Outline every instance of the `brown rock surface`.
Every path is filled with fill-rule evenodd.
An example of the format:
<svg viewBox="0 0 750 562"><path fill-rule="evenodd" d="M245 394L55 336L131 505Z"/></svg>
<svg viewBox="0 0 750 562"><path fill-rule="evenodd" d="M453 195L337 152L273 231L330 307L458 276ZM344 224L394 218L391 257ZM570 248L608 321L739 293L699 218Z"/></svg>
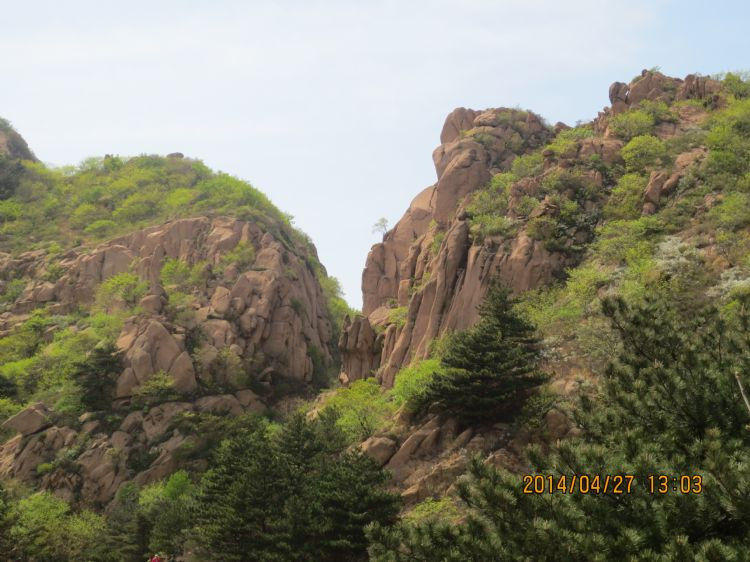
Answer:
<svg viewBox="0 0 750 562"><path fill-rule="evenodd" d="M360 445L363 452L372 458L381 466L385 465L388 462L398 449L396 442L394 440L387 437L370 437Z"/></svg>
<svg viewBox="0 0 750 562"><path fill-rule="evenodd" d="M53 414L43 403L37 403L25 409L6 420L2 425L3 428L19 432L22 436L28 436L50 426L53 422L52 418Z"/></svg>

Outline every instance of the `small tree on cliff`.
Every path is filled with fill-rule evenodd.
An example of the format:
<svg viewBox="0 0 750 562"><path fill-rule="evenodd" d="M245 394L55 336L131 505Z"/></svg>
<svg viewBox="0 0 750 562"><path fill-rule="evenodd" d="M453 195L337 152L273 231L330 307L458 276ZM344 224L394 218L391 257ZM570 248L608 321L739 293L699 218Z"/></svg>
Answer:
<svg viewBox="0 0 750 562"><path fill-rule="evenodd" d="M78 365L72 376L81 389L81 403L87 410L92 411L106 410L110 407L117 378L122 368L122 354L113 342L105 341L94 347Z"/></svg>
<svg viewBox="0 0 750 562"><path fill-rule="evenodd" d="M546 380L547 376L538 369L539 352L534 326L513 310L513 301L509 295L509 289L493 282L479 310L480 321L472 328L451 337L441 360L441 370L428 384L419 405L422 410L431 407L441 412L455 416L469 424L492 422L512 414L519 405L519 400L530 390Z"/></svg>

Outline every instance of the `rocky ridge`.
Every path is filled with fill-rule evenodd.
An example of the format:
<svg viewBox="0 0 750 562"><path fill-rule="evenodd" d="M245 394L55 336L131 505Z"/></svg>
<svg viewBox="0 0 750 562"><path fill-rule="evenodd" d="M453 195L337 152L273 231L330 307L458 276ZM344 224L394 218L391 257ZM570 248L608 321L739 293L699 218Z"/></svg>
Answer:
<svg viewBox="0 0 750 562"><path fill-rule="evenodd" d="M721 103L721 83L709 78L689 74L684 80L646 70L629 84L616 82L608 90L612 106L603 110L591 124L594 135L578 140L563 153L543 149L543 169L540 174L519 179L510 186L507 218L516 222L517 228L511 235L492 235L481 240L471 234L472 215L466 209L476 191L488 183L495 174L509 170L515 158L537 150L569 127L561 123L551 129L536 114L502 107L480 111L458 108L447 117L440 138L441 144L433 153L438 182L419 193L398 223L369 252L362 276L363 316L349 319L339 343L342 355L342 381L351 381L376 375L386 388L392 386L397 370L414 360L428 356L431 342L445 334L471 326L477 320L477 308L491 279L498 277L516 293L543 286L563 276L565 269L575 265L582 254L552 248L529 233L528 219L560 214L550 197L543 194L542 185L546 178L563 171L586 166L585 179L597 190L612 188L601 172L589 164L594 158L606 166L622 164L620 150L624 144L608 127L611 117L647 101L703 100L707 108ZM686 170L705 155L705 149L698 148L679 156L671 172L654 171L643 196L644 214L653 213L661 195L673 190ZM669 138L695 127L707 112L697 105L683 105L675 122L661 123L654 130L658 138ZM593 239L591 224L589 228L569 231L567 246L586 244ZM516 211L523 197L537 198L540 204L526 217ZM606 199L592 198L581 202L592 217ZM405 320L393 322L393 309L403 308Z"/></svg>
<svg viewBox="0 0 750 562"><path fill-rule="evenodd" d="M516 295L566 277L566 270L580 263L587 245L595 240L594 230L614 183L606 169L625 166L620 152L625 143L611 127L614 117L637 107L644 101L667 103L675 117L655 124L652 134L663 141L698 129L711 110L724 104L721 82L692 74L683 80L646 70L628 84L616 82L609 88L610 105L588 125L591 133L555 146L555 140L570 127L560 123L550 128L536 114L503 108L476 111L458 108L447 117L438 147L433 154L438 182L417 195L399 222L370 250L362 277L363 315L347 320L339 342L342 358L341 380L345 383L373 376L387 389L392 386L399 370L411 362L429 356L431 343L445 334L471 326L478 318L477 309L492 278L500 278ZM479 454L488 461L517 471L523 467L521 452L530 439L552 442L577 432L562 410L549 409L537 434L504 424L488 428L461 428L452 420L430 416L425 420L414 420L401 411L394 430L381 432L362 443L362 449L390 470L408 505L450 491L457 477L464 472L469 455ZM539 171L510 183L505 216L514 228L479 238L472 229L472 198L497 174L510 170L516 157L541 151L542 163ZM669 167L652 170L640 201L643 215L653 214L675 191L681 179L702 163L708 151L703 145L680 152ZM560 201L543 188L547 182L574 172L585 189L583 198L563 184L562 197L575 199L587 220L566 229L554 245L530 227L535 220L560 217ZM553 374L551 389L562 396L575 396L586 376L578 365L563 359L548 359L547 370ZM524 196L538 200L535 207L526 214L519 209ZM506 137L517 132L523 141L510 146Z"/></svg>
<svg viewBox="0 0 750 562"><path fill-rule="evenodd" d="M33 405L6 421L3 427L18 433L0 447L0 476L36 483L70 500L102 505L110 501L122 483L133 481L140 485L161 479L179 467L180 450L195 444L195 436L173 426L179 415L201 413L232 416L265 410L277 382L287 380L303 386L313 380L314 370L331 364L332 327L323 292L303 250L279 240L253 223L226 217L194 217L140 230L92 249L76 248L50 262L42 251L0 256L0 277L7 279L22 275L31 279L12 307L0 316L0 325L8 334L38 306L60 315L93 305L99 285L116 275L131 272L148 285L134 315L126 319L116 345L123 355L123 369L114 386L112 410L119 423L96 413L85 413L77 420L66 420L41 404ZM171 259L203 268L202 280L190 293L190 322L176 322L169 310L169 292L162 284L160 273L165 262ZM139 389L158 374L166 374L179 399L144 407L132 402ZM237 264L222 258L241 244L253 246L255 258L251 265L240 269ZM43 280L53 267L61 272L56 281ZM240 376L226 368L227 363L240 366L246 376ZM115 301L106 304L108 310L116 311L124 305ZM53 466L52 470L40 475L39 466Z"/></svg>

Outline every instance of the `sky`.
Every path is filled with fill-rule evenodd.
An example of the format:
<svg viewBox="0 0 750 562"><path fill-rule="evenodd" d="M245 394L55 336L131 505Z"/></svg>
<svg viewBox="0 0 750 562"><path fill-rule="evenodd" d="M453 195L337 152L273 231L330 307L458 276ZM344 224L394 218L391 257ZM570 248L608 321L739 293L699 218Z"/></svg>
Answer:
<svg viewBox="0 0 750 562"><path fill-rule="evenodd" d="M431 157L446 115L455 108L520 107L533 110L552 123L591 120L608 102L608 86L615 81L627 82L644 68L658 67L671 76L748 69L750 3L729 1L611 0L411 0L141 1L1 1L3 24L0 34L0 114L14 124L40 159L51 165L75 164L90 156L182 153L245 180L265 192L280 209L295 216L295 225L310 235L327 270L341 281L349 304L361 307L361 274L369 248L381 238L371 228L381 216L395 224L417 193L437 180Z"/></svg>

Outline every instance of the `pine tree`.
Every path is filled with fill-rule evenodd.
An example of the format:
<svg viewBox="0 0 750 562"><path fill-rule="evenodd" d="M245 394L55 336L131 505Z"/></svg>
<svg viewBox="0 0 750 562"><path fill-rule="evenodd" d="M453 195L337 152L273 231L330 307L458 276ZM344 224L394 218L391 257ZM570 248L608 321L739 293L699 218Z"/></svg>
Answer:
<svg viewBox="0 0 750 562"><path fill-rule="evenodd" d="M129 483L119 489L114 501L109 509L107 520L107 532L103 540L107 547L111 560L119 562L141 562L148 554L147 544L150 531L150 525L140 512L138 503L139 495L138 489L135 484Z"/></svg>
<svg viewBox="0 0 750 562"><path fill-rule="evenodd" d="M742 298L726 309L734 312L728 317L715 308L690 309L676 299L673 303L650 299L634 308L617 299L602 304L623 344L616 359L605 372L600 396L593 400L582 400L577 416L584 437L560 443L547 455L531 448L528 455L532 473L559 475L634 474L636 483L629 494L524 494L521 477L474 460L468 477L459 484L459 493L469 514L459 529L444 524L372 528L370 553L374 560L542 560L546 561L635 559L642 560L746 560L750 537L750 415L742 399L735 375L750 373L750 299ZM702 493L682 494L671 489L665 494L652 494L646 486L648 475L700 475L703 480Z"/></svg>
<svg viewBox="0 0 750 562"><path fill-rule="evenodd" d="M468 424L493 422L513 414L528 391L542 383L547 377L538 370L539 351L534 327L513 310L514 301L510 298L508 289L497 284L492 284L479 310L479 321L473 328L455 334L451 337L441 360L441 372L429 382L418 407L422 409L431 408L457 417Z"/></svg>
<svg viewBox="0 0 750 562"><path fill-rule="evenodd" d="M98 411L107 409L111 406L112 396L116 381L122 369L122 354L113 342L103 342L93 348L79 364L73 374L73 378L81 389L81 401L86 409L90 411Z"/></svg>
<svg viewBox="0 0 750 562"><path fill-rule="evenodd" d="M302 414L295 415L273 436L260 421L254 429L242 431L222 444L214 460L214 467L205 474L196 509L197 533L201 551L215 558L228 561L253 561L295 560L299 561L336 560L346 561L364 559L366 552L365 526L373 522L391 524L398 513L399 497L385 490L387 475L370 459L358 452L346 452L346 442L331 413L323 413L318 420L310 421Z"/></svg>

